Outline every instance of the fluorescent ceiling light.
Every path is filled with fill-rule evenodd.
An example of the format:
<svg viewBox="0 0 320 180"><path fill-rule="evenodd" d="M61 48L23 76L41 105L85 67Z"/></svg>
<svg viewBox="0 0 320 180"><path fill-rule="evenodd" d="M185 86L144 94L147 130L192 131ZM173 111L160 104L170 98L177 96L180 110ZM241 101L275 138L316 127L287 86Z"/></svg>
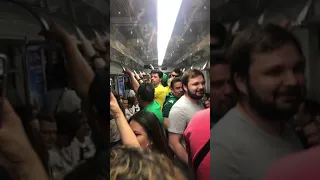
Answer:
<svg viewBox="0 0 320 180"><path fill-rule="evenodd" d="M166 52L174 27L180 8L182 1L183 0L157 0L157 14L158 30L157 39L158 59L158 65L161 66L163 62Z"/></svg>

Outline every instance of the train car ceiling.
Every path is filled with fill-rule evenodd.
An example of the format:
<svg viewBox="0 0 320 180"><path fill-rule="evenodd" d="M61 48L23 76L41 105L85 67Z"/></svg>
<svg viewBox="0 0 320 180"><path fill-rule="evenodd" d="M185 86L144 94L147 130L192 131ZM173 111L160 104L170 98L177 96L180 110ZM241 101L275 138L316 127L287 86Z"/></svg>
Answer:
<svg viewBox="0 0 320 180"><path fill-rule="evenodd" d="M111 0L110 4L112 7L110 12L111 18L111 35L115 38L112 46L117 52L115 57L121 61L133 61L133 64L139 64L138 67L142 69L144 65L152 64L156 68L162 69L158 66L157 37L157 1L117 0ZM169 42L162 67L166 67L168 69L162 71L170 71L174 66L184 65L177 63L184 55L189 54L193 50L198 50L202 53L208 53L202 50L209 45L208 36L209 38L209 29L208 25L210 21L210 0L183 0L177 18L171 38ZM198 47L201 41L206 41L206 45ZM136 61L138 58L142 63ZM119 53L123 55L118 55Z"/></svg>
<svg viewBox="0 0 320 180"><path fill-rule="evenodd" d="M293 26L292 31L299 39L302 45L303 51L306 58L306 73L307 79L308 97L320 101L320 86L317 80L320 76L319 68L320 68L319 54L320 46L320 35L319 31L320 23L320 0L286 0L282 1L272 0L231 0L226 3L217 4L214 8L211 9L211 17L222 21L229 26L230 31L238 20L239 24L237 31L253 23L259 22L260 24L271 23L279 24L286 19L292 22Z"/></svg>

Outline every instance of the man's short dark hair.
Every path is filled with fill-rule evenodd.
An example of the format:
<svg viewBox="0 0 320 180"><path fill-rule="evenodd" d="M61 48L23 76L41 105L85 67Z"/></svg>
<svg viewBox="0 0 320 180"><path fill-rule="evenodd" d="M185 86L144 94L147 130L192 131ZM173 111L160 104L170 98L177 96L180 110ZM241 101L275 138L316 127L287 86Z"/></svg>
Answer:
<svg viewBox="0 0 320 180"><path fill-rule="evenodd" d="M225 51L214 51L214 50L210 52L210 65L211 67L215 65L221 64L225 64L227 65L230 63L226 60L225 55Z"/></svg>
<svg viewBox="0 0 320 180"><path fill-rule="evenodd" d="M186 86L188 85L189 79L197 77L201 75L204 79L204 77L203 73L199 70L195 69L191 69L189 70L188 70L185 72L184 73L181 79L182 79L182 84Z"/></svg>
<svg viewBox="0 0 320 180"><path fill-rule="evenodd" d="M213 47L215 48L213 49L218 49L223 47L227 38L227 30L224 25L220 22L211 22L210 25L210 36L218 39L218 43L210 46Z"/></svg>
<svg viewBox="0 0 320 180"><path fill-rule="evenodd" d="M133 105L135 101L135 97L128 97L128 105Z"/></svg>
<svg viewBox="0 0 320 180"><path fill-rule="evenodd" d="M181 76L182 73L180 68L174 68L172 72L174 72L179 76Z"/></svg>
<svg viewBox="0 0 320 180"><path fill-rule="evenodd" d="M183 82L182 81L179 77L175 77L177 78L174 78L171 82L170 88L173 89L175 84L175 83L179 82Z"/></svg>
<svg viewBox="0 0 320 180"><path fill-rule="evenodd" d="M159 78L162 78L163 76L163 72L159 70L153 70L152 69L151 74L158 74Z"/></svg>
<svg viewBox="0 0 320 180"><path fill-rule="evenodd" d="M281 47L285 44L292 43L296 48L299 53L303 56L301 46L297 38L290 32L280 26L272 24L261 25L256 24L246 29L245 29L237 34L228 50L226 57L230 63L231 75L232 78L236 73L243 78L248 80L249 73L249 69L251 65L252 61L252 55L256 53L263 53L270 52L277 49ZM233 79L232 84L237 92L240 93L236 86Z"/></svg>
<svg viewBox="0 0 320 180"><path fill-rule="evenodd" d="M154 100L154 96L155 90L153 84L149 83L144 83L140 84L140 85L138 89L138 95L140 100L146 101L150 102Z"/></svg>

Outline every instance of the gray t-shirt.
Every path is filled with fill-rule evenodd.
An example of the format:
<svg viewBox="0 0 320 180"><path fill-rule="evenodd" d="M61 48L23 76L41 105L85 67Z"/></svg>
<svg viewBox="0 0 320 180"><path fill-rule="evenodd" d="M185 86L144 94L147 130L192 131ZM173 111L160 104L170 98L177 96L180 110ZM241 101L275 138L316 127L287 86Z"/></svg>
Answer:
<svg viewBox="0 0 320 180"><path fill-rule="evenodd" d="M195 113L205 108L204 107L199 101L199 104L195 104L190 101L186 96L182 96L172 107L169 113L168 122L168 131L171 133L179 134L183 134L187 126ZM176 157L175 161L183 174L188 177L188 171L189 171L188 167L177 158ZM185 141L182 135L180 141L185 148Z"/></svg>
<svg viewBox="0 0 320 180"><path fill-rule="evenodd" d="M211 133L210 151L212 155L211 158L211 180L260 180L263 176L265 172L269 167L271 165L280 158L292 152L298 151L304 149L298 137L294 133L289 125L286 126L282 137L277 137L266 133L262 130L250 119L236 108L233 108L212 128Z"/></svg>
<svg viewBox="0 0 320 180"><path fill-rule="evenodd" d="M199 101L199 104L192 103L191 101L184 96L183 96L174 104L169 113L168 122L168 130L170 133L183 134L187 126L195 113L205 108L203 106ZM185 147L184 139L182 137L181 142Z"/></svg>

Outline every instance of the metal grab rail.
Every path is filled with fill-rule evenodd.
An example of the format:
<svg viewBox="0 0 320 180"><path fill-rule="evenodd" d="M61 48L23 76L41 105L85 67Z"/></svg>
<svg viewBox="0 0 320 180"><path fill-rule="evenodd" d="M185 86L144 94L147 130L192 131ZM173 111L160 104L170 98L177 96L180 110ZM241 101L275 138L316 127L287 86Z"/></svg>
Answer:
<svg viewBox="0 0 320 180"><path fill-rule="evenodd" d="M14 4L28 11L40 24L43 29L49 30L49 26L48 24L41 15L37 13L31 8L27 5L23 3L12 0L1 0L0 2L9 2Z"/></svg>

